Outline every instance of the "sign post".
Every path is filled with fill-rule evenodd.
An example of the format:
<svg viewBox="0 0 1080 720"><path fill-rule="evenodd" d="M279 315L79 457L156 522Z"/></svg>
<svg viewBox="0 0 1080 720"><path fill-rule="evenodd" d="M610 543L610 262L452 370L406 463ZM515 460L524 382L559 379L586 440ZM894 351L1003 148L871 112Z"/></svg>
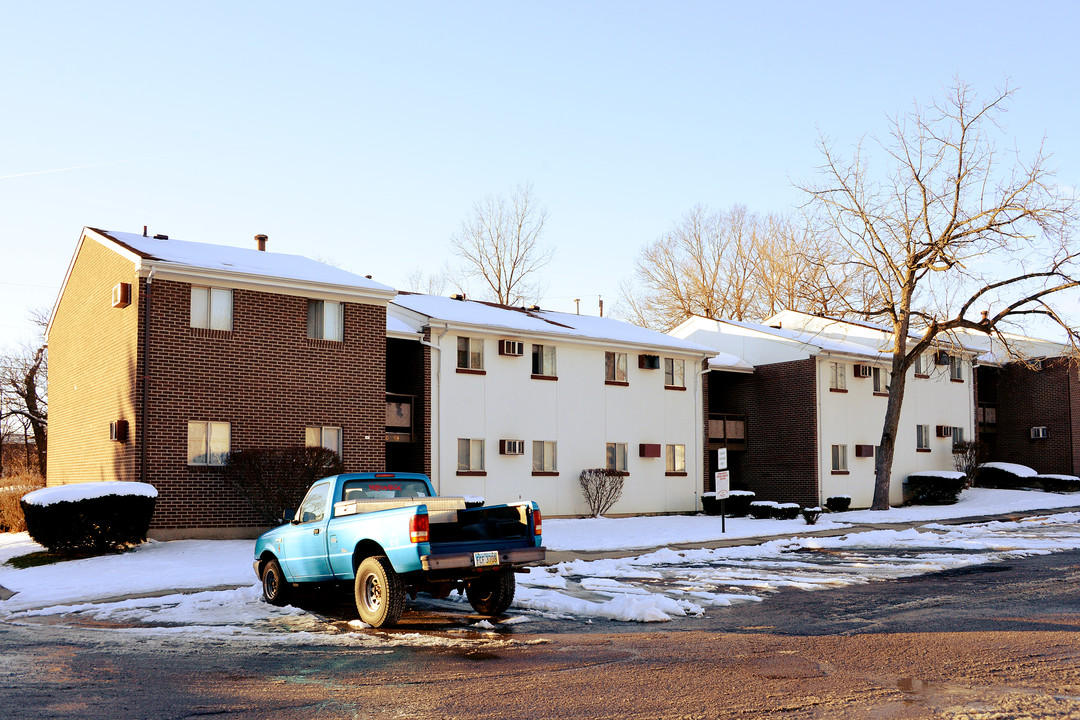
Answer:
<svg viewBox="0 0 1080 720"><path fill-rule="evenodd" d="M717 470L714 480L715 494L721 505L722 533L726 533L726 500L730 494L730 474L728 470L727 448L720 448L717 452Z"/></svg>

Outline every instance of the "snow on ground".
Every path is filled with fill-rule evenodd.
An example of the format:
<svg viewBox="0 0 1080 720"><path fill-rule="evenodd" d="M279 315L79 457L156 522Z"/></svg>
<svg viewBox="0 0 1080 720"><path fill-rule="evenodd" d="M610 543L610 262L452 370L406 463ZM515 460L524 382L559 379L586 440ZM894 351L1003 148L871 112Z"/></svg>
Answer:
<svg viewBox="0 0 1080 720"><path fill-rule="evenodd" d="M956 505L902 508L881 512L862 511L828 514L812 527L799 520L781 521L727 518L725 535L718 516L608 518L545 521L545 544L552 550L614 550L658 548L635 557L568 561L520 575L512 617L497 622L493 627L525 622L531 617L605 618L628 621L654 622L699 615L738 603L757 602L784 587L815 590L927 572L1033 554L1080 548L1080 512L1012 521L954 525L934 524L938 520L1080 505L1080 494L1057 494L1008 490L970 489ZM129 627L128 631L254 639L280 637L282 642L338 642L364 646L363 633L350 632L363 624L334 622L294 607L277 608L262 602L252 565L252 540L146 542L130 552L19 570L0 564L0 585L16 593L0 603L0 617L10 622L32 622L36 618L76 618ZM0 534L0 561L42 549L23 534ZM734 538L763 538L781 536L768 542L712 549L680 549L673 546ZM397 634L385 642L422 645L469 642L468 638L434 638L427 635ZM924 526L842 533L855 524L880 524L920 522ZM464 598L454 595L440 607L468 613ZM494 631L486 620L467 629L469 633ZM819 530L839 531L833 537L809 536Z"/></svg>

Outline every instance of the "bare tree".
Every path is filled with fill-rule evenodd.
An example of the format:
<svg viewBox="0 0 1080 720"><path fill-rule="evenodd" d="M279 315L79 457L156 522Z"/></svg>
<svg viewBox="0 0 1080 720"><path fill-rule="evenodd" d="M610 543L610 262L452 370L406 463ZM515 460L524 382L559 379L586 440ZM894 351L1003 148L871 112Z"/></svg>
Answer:
<svg viewBox="0 0 1080 720"><path fill-rule="evenodd" d="M847 290L849 281L832 244L819 242L810 225L795 217L772 215L762 218L739 205L724 213L696 206L666 233L640 251L633 280L622 284L621 291L624 317L638 324L666 332L690 316L725 317L740 320L761 320L784 308L825 313L840 303L833 302L833 295Z"/></svg>
<svg viewBox="0 0 1080 720"><path fill-rule="evenodd" d="M531 184L515 187L509 196L489 196L475 204L469 218L463 222L460 231L451 238L452 250L462 259L465 276L482 280L491 298L501 304L518 305L538 298L539 290L537 274L551 259L554 251L543 246L540 241L548 212L534 201Z"/></svg>
<svg viewBox="0 0 1080 720"><path fill-rule="evenodd" d="M0 386L4 400L0 410L0 426L8 419L14 419L23 425L24 431L29 428L34 438L38 468L43 477L46 472L47 442L47 396L46 391L47 369L47 347L43 342L35 347L31 346L0 356ZM36 311L31 315L34 321L43 331L49 319L44 312Z"/></svg>
<svg viewBox="0 0 1080 720"><path fill-rule="evenodd" d="M405 289L413 292L434 295L440 295L445 294L450 273L446 270L439 272L427 274L418 266L404 278Z"/></svg>
<svg viewBox="0 0 1080 720"><path fill-rule="evenodd" d="M1066 316L1051 301L1070 301L1075 309L1079 256L1069 237L1076 222L1075 198L1056 189L1042 147L1025 163L1014 152L998 152L993 136L1002 131L998 121L1014 91L1008 87L981 103L969 87L958 81L941 101L891 118L889 138L875 143L887 156L887 171L873 174L860 142L850 160L843 159L823 137L820 147L824 160L819 183L802 187L853 267L875 291L871 303L845 306L844 312L886 325L892 332L892 381L877 461L873 509L887 509L896 436L905 391L906 372L918 356L951 331L962 328L991 333L1003 323L1036 316L1049 318L1077 337Z"/></svg>

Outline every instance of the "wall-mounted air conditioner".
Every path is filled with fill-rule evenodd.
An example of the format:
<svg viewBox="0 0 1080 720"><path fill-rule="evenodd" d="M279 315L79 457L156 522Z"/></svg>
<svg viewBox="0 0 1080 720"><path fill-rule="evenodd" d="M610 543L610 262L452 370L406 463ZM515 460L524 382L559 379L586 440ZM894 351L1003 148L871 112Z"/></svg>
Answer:
<svg viewBox="0 0 1080 720"><path fill-rule="evenodd" d="M112 291L112 307L117 308L127 307L131 301L131 283L120 282L115 285Z"/></svg>
<svg viewBox="0 0 1080 720"><path fill-rule="evenodd" d="M657 458L661 457L661 444L641 443L639 446L639 457L646 458Z"/></svg>
<svg viewBox="0 0 1080 720"><path fill-rule="evenodd" d="M1049 436L1048 427L1044 426L1038 426L1030 428L1030 435L1031 439L1047 439Z"/></svg>
<svg viewBox="0 0 1080 720"><path fill-rule="evenodd" d="M523 341L511 340L499 340L499 354L505 356L510 356L515 357L522 356L524 352L524 345Z"/></svg>
<svg viewBox="0 0 1080 720"><path fill-rule="evenodd" d="M950 426L940 425L942 426L936 426L936 437L942 438L947 437L952 437L952 427Z"/></svg>
<svg viewBox="0 0 1080 720"><path fill-rule="evenodd" d="M639 369L659 369L660 365L660 359L659 355L645 354L639 354Z"/></svg>
<svg viewBox="0 0 1080 720"><path fill-rule="evenodd" d="M872 370L869 365L855 364L853 367L853 375L857 378L867 378L871 376Z"/></svg>
<svg viewBox="0 0 1080 720"><path fill-rule="evenodd" d="M499 441L499 451L501 455L523 455L525 450L525 442L522 440L504 439Z"/></svg>
<svg viewBox="0 0 1080 720"><path fill-rule="evenodd" d="M110 421L110 440L123 443L127 441L128 437L128 422L125 420Z"/></svg>

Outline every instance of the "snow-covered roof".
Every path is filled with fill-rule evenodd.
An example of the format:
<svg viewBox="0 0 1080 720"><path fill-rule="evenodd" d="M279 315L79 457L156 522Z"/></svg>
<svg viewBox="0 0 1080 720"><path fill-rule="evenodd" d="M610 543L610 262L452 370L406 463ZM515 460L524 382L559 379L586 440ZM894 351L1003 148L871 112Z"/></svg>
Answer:
<svg viewBox="0 0 1080 720"><path fill-rule="evenodd" d="M723 352L719 352L709 359L709 366L710 370L718 370L740 372L753 372L754 368L751 364L732 354Z"/></svg>
<svg viewBox="0 0 1080 720"><path fill-rule="evenodd" d="M420 329L403 320L388 313L386 321L387 335L421 335Z"/></svg>
<svg viewBox="0 0 1080 720"><path fill-rule="evenodd" d="M793 342L811 348L815 348L820 352L866 357L883 360L892 357L890 352L877 350L867 345L851 341L832 338L815 331L785 328L776 328L760 324L731 320L716 320L720 324L739 328L774 337L783 341Z"/></svg>
<svg viewBox="0 0 1080 720"><path fill-rule="evenodd" d="M549 336L561 336L588 341L603 341L642 347L650 347L713 355L715 351L705 346L611 318L558 312L533 308L518 308L471 300L429 295L403 293L398 295L388 306L388 312L415 329L432 320L451 324L498 331Z"/></svg>
<svg viewBox="0 0 1080 720"><path fill-rule="evenodd" d="M343 286L383 293L394 293L393 288L368 278L300 255L262 251L255 248L227 246L173 239L158 239L133 233L87 229L129 250L145 260L171 264L188 268L194 268L293 280L307 283Z"/></svg>
<svg viewBox="0 0 1080 720"><path fill-rule="evenodd" d="M1006 332L987 333L968 329L960 329L951 332L960 342L967 347L976 349L982 353L977 359L980 364L998 366L1021 360L1066 356L1071 354L1071 347L1063 343Z"/></svg>
<svg viewBox="0 0 1080 720"><path fill-rule="evenodd" d="M789 310L784 310L764 321L767 326L779 326L805 332L812 332L832 339L861 344L890 355L893 342L893 330L888 327L861 320L841 319ZM952 333L938 335L932 346L948 350L961 350L978 355L979 348L964 342L964 338ZM922 337L916 332L909 332L909 341L918 341Z"/></svg>

